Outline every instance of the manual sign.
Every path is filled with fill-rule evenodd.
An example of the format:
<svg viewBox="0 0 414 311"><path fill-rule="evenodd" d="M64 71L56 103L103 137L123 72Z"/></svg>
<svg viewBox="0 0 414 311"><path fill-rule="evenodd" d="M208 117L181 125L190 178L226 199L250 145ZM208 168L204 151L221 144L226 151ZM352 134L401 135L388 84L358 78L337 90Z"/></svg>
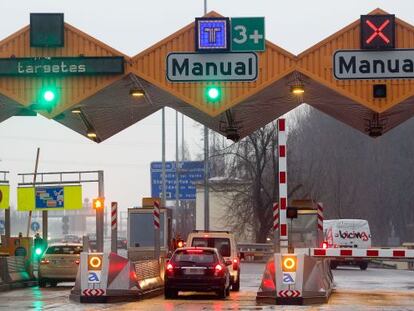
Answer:
<svg viewBox="0 0 414 311"><path fill-rule="evenodd" d="M213 53L209 54L191 53L170 53L167 57L167 79L171 82L211 81L252 81L256 80L258 71L258 59L256 53Z"/></svg>

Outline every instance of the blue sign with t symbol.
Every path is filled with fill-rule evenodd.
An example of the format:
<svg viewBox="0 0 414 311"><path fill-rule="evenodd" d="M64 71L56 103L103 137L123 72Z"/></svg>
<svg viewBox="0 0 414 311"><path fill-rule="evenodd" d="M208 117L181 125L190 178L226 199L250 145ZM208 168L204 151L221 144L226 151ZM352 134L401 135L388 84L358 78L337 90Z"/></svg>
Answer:
<svg viewBox="0 0 414 311"><path fill-rule="evenodd" d="M225 52L230 50L230 18L195 18L196 28L196 38L195 50L198 52Z"/></svg>

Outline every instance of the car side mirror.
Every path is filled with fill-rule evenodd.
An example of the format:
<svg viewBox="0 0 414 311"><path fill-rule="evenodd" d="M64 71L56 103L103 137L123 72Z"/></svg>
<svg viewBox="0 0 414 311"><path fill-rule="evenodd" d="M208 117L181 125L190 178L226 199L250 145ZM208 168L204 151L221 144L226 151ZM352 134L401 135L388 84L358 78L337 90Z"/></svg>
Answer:
<svg viewBox="0 0 414 311"><path fill-rule="evenodd" d="M226 266L228 266L232 265L232 261L230 260L226 260L225 263Z"/></svg>

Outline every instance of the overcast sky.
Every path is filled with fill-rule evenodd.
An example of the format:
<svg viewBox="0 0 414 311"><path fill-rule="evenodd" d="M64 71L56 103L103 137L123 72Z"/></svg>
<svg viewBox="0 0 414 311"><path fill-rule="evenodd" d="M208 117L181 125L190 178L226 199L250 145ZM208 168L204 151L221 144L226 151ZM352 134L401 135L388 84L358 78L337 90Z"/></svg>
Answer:
<svg viewBox="0 0 414 311"><path fill-rule="evenodd" d="M12 188L16 187L18 173L33 172L36 148L41 147L39 171L58 171L103 169L105 173L105 195L108 201L118 201L122 208L140 205L141 197L150 195L150 162L161 160L161 113L156 113L100 144L96 144L55 122L42 117L14 117L0 123L0 170L9 170ZM4 0L0 2L0 40L29 24L29 12L64 12L65 21L103 42L128 55L133 56L189 23L196 17L203 15L203 0L153 0L149 1L137 0L72 0L68 1L20 0L8 1ZM208 11L212 10L229 17L265 16L266 38L276 44L292 53L297 54L359 18L360 14L365 14L379 7L414 25L414 2L410 0L399 1L395 0L380 1L358 0L334 1L322 0L301 0L291 1L269 0L209 0ZM185 118L185 137L193 155L202 153L201 131L191 119ZM167 114L167 160L175 160L175 112L169 110ZM96 188L89 185L84 188L84 196L91 197L96 196ZM17 202L14 189L11 196L12 205Z"/></svg>

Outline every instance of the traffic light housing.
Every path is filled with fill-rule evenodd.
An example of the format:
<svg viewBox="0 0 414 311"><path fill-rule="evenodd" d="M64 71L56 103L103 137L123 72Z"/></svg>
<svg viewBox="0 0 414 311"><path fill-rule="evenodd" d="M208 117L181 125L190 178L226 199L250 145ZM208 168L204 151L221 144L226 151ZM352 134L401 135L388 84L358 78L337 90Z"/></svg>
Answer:
<svg viewBox="0 0 414 311"><path fill-rule="evenodd" d="M34 111L48 111L49 113L54 109L58 102L59 98L59 93L58 88L57 88L53 85L43 86L38 92L37 95L37 99L35 103L31 105L30 104L30 109Z"/></svg>
<svg viewBox="0 0 414 311"><path fill-rule="evenodd" d="M92 200L92 208L96 210L102 210L104 207L104 198L96 198Z"/></svg>
<svg viewBox="0 0 414 311"><path fill-rule="evenodd" d="M222 95L222 91L221 88L215 85L210 85L206 88L205 92L205 96L208 102L215 102L220 101Z"/></svg>
<svg viewBox="0 0 414 311"><path fill-rule="evenodd" d="M46 248L46 246L43 239L39 236L36 236L34 240L34 255L36 258L40 258L43 254Z"/></svg>

